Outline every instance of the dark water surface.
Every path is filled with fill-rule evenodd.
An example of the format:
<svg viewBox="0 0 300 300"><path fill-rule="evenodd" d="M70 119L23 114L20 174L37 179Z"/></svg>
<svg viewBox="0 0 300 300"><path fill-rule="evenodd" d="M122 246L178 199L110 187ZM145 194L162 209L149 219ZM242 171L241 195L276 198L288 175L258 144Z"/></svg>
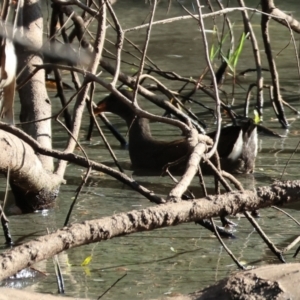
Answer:
<svg viewBox="0 0 300 300"><path fill-rule="evenodd" d="M192 292L213 283L236 270L236 267L215 238L211 233L194 224L185 224L180 226L131 235L71 250L58 256L64 276L67 296L95 298L101 294L126 272L126 277L106 295L104 299L147 299L180 293ZM150 58L164 70L174 71L183 76L197 78L205 66L203 55L202 39L195 20L191 20L154 27L148 54ZM94 172L82 192L72 215L71 222L77 222L112 215L116 213L145 208L151 204L144 198L108 176ZM286 131L281 129L270 106L266 90L265 95L264 125L287 136L281 139L259 135L259 151L254 175L237 177L249 188L259 185L267 185L279 177L286 163L298 142L300 129L298 117L286 108L291 127ZM62 186L56 209L46 212L27 215L10 216L11 230L15 241L23 242L44 234L49 231L62 227L70 204L85 172L82 168L69 164L66 175L67 185ZM276 58L282 85L286 89L282 93L287 101L299 109L299 77L288 30L271 21L273 53L278 53L287 46ZM248 222L243 218L232 218L238 225L235 230L236 239L225 241L240 261L248 266L255 266L278 262ZM299 231L295 224L282 214L272 208L261 211L259 223L274 243L280 248L284 247L297 236ZM149 6L142 1L120 0L114 7L124 29L141 24L148 14ZM84 140L88 124L88 117L83 122L81 138L90 158L102 162L112 162L96 132L91 143ZM39 264L36 268L49 274L44 280L36 282L27 289L45 293L56 293L57 289L52 259ZM133 175L136 180L159 195L166 196L173 184L167 177ZM108 137L117 156L126 170L126 174L131 174L127 149L122 149L114 138ZM248 41L238 65L237 71L255 67L249 42ZM167 3L160 3L156 19L187 14L173 1L170 12L166 17ZM242 88L237 88L236 105L242 104L249 84L255 81L255 74L240 79ZM284 179L299 179L299 156L297 152L293 157L286 171ZM66 139L65 133L58 125L54 124L54 147L63 149ZM171 130L160 124L153 124L153 134L161 139L169 138ZM143 44L145 30L130 32L126 37L130 38L141 48ZM298 1L285 1L283 8L296 16L300 13ZM125 134L126 128L122 120L112 116L111 121ZM193 110L210 124L212 120L209 115L203 115L203 109L194 105ZM242 31L242 24L238 14L234 14L236 32ZM299 214L299 204L285 209L297 218ZM199 92L199 100L204 101L213 109L214 105L204 94ZM259 27L260 17L256 14L253 19L255 29L259 37ZM84 259L91 254L93 258L89 266L81 266ZM192 188L196 196L201 197L200 189L195 181ZM135 66L125 65L123 70L132 73L136 70ZM100 100L104 95L104 89L97 86L97 96ZM181 1L189 10L193 11L193 3L189 1ZM224 88L228 93L231 89L230 84L231 80L228 76ZM174 81L169 87L175 90L182 85ZM294 261L291 252L284 256L288 262ZM59 109L58 100L53 98L54 111ZM207 187L212 186L212 178L206 177ZM247 6L255 6L258 1L247 1ZM138 63L132 58L124 53L124 59ZM108 35L115 41L113 31L108 28ZM206 18L206 28L211 29L211 21ZM141 102L141 107L152 107L148 104ZM5 182L1 180L1 190L4 191ZM266 59L263 55L263 66L267 67ZM178 136L178 132L172 129L173 133ZM269 76L266 72L265 76L267 81ZM0 242L4 243L3 236Z"/></svg>

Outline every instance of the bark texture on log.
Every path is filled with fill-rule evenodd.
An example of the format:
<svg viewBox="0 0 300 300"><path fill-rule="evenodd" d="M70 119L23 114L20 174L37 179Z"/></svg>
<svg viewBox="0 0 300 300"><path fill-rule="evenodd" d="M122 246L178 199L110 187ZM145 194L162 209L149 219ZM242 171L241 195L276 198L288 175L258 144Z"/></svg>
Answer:
<svg viewBox="0 0 300 300"><path fill-rule="evenodd" d="M40 237L32 241L5 252L0 255L0 281L12 275L18 271L37 262L51 257L56 254L68 249L86 244L97 242L136 232L151 230L164 227L177 225L181 223L198 221L198 220L227 215L234 215L241 212L254 210L276 204L299 201L300 197L300 181L291 181L287 182L277 182L269 187L260 187L256 191L232 192L217 196L211 196L204 198L191 201L184 201L177 203L169 203L137 211L132 211L127 213L123 213L113 216L71 225L48 235Z"/></svg>
<svg viewBox="0 0 300 300"><path fill-rule="evenodd" d="M24 201L23 197L15 197L16 203L22 210L24 212L34 211L34 210L53 206L56 197L60 186L64 182L63 178L44 169L43 165L34 151L28 144L10 133L0 130L0 172L6 174L9 170L11 184L12 182L16 189L14 191L17 195L24 194L28 195L26 201Z"/></svg>
<svg viewBox="0 0 300 300"><path fill-rule="evenodd" d="M45 84L45 74L44 70L39 70L19 91L19 95L21 103L20 121L27 124L22 124L22 129L28 134L38 141L43 147L50 148L52 147L52 140L51 119L47 119L42 121L36 122L35 121L51 117L51 102L48 96ZM43 16L41 8L41 1L37 0L24 0L23 17L23 24L25 30L23 32L23 39L35 49L41 49L43 46ZM17 83L23 82L32 73L35 68L34 65L39 65L43 64L42 54L36 51L32 51L28 47L21 46L17 47L18 67L18 71L21 72ZM45 169L52 171L53 169L53 158L41 155L40 158Z"/></svg>

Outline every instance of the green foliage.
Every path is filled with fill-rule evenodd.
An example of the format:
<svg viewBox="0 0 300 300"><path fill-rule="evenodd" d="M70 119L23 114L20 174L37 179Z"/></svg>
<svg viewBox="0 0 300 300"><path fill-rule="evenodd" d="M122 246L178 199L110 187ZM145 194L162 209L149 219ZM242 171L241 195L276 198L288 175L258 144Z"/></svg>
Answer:
<svg viewBox="0 0 300 300"><path fill-rule="evenodd" d="M230 68L233 73L235 73L236 65L237 67L238 60L242 52L244 45L246 38L247 40L248 35L243 32L240 38L238 46L232 54L228 58L226 57L221 53L222 57L227 63L228 67Z"/></svg>
<svg viewBox="0 0 300 300"><path fill-rule="evenodd" d="M212 62L216 56L220 51L222 47L229 35L229 32L227 32L219 44L217 40L216 42L217 32L217 28L214 24L212 36L212 45L210 49L210 61ZM215 43L216 44L217 42L218 46L216 47Z"/></svg>

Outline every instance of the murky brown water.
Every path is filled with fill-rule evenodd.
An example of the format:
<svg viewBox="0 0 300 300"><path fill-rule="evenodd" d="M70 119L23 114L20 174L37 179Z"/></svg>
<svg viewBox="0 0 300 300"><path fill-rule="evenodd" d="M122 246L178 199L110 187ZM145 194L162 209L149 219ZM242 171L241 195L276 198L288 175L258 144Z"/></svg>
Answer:
<svg viewBox="0 0 300 300"><path fill-rule="evenodd" d="M104 242L71 250L59 256L64 277L67 296L95 298L101 294L123 275L128 274L105 297L105 299L146 299L178 293L186 293L198 290L222 278L237 268L211 233L193 224L185 224L180 226L143 233L138 233ZM154 28L148 54L162 69L175 71L183 76L198 76L204 68L203 49L200 34L193 20L186 22L179 22ZM111 215L115 213L136 209L140 209L151 205L147 200L106 175L93 173L83 191L73 212L71 221L76 222ZM288 136L282 139L259 136L259 152L254 176L239 176L247 188L256 185L268 185L274 178L279 178L285 164L299 140L298 133L300 129L298 117L287 110L291 125L289 132L282 130L274 118L266 92L265 125ZM57 203L57 208L48 212L10 217L11 230L15 241L28 240L62 226L69 207L84 170L71 164L66 174L67 185L63 186ZM225 241L240 261L250 266L277 262L276 258L272 255L248 222L243 218L233 218L238 225L235 232L237 239ZM298 233L298 228L282 214L272 209L262 210L258 222L276 245L280 248L286 246ZM277 57L282 85L286 90L283 94L286 100L299 108L299 80L291 45ZM147 16L149 7L143 2L121 0L114 6L124 29L141 23ZM52 259L36 266L49 275L44 279L26 288L45 293L57 293ZM140 176L134 175L135 179L158 194L166 195L173 183L166 177ZM91 143L81 142L86 148L90 158L103 162L112 162L96 132ZM276 54L289 43L289 31L271 21L273 50ZM116 140L109 136L110 142L117 156L125 168L127 174L131 174L127 150L121 148ZM285 174L285 179L299 179L299 155L295 154ZM247 45L238 65L238 71L255 66ZM65 133L55 124L54 147L64 148ZM153 134L164 140L171 132L164 126L153 124ZM292 11L294 15L300 12L298 1L285 1L285 10ZM128 34L140 47L143 43L145 30ZM186 14L173 2L168 17ZM113 115L110 120L125 134L125 124ZM167 4L161 2L156 17L158 19L165 17ZM238 87L236 98L237 104L243 102L246 93ZM256 77L252 76L241 79L242 86L246 89ZM286 210L297 218L300 205L295 205ZM81 264L88 255L94 256L90 266L82 267ZM88 125L88 117L83 124L81 137L84 138ZM196 196L201 196L196 181L192 187ZM192 11L193 7L192 1L181 1ZM209 100L209 106L214 104L200 92L199 97L202 101ZM103 89L97 86L97 94L99 98L103 97ZM236 31L241 30L241 22L237 19L235 25ZM136 67L127 66L123 69L131 73ZM177 90L181 85L174 82L170 87ZM289 253L284 257L291 262L293 253ZM206 27L211 29L210 21L206 19ZM259 16L254 16L253 20L259 24ZM0 180L2 192L4 189L4 180ZM229 90L230 78L224 88ZM247 1L247 5L254 4L258 1ZM201 109L197 108L196 112L201 113ZM208 186L211 180L207 177ZM59 102L53 98L53 103ZM148 107L143 102L141 106ZM255 28L259 32L258 24Z"/></svg>

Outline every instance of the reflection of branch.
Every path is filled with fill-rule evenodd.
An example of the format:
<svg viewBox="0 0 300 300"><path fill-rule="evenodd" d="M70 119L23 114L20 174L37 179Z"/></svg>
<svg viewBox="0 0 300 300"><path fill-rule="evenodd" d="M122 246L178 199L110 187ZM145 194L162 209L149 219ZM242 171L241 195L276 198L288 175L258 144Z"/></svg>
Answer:
<svg viewBox="0 0 300 300"><path fill-rule="evenodd" d="M12 275L23 268L27 267L37 262L48 258L65 250L87 244L101 241L128 234L176 225L188 222L194 222L203 219L216 217L222 215L234 215L247 210L251 210L269 206L275 204L299 201L299 195L300 181L291 181L289 182L276 182L269 187L259 187L257 191L233 192L217 196L211 196L204 198L191 201L182 201L178 203L170 203L149 208L137 211L136 210L100 219L87 221L66 227L48 235L37 238L32 241L19 246L5 252L0 255L0 281Z"/></svg>
<svg viewBox="0 0 300 300"><path fill-rule="evenodd" d="M277 249L275 245L271 242L267 236L258 224L254 219L249 212L245 211L243 212L245 216L255 229L273 253L278 257L281 262L285 262L281 251ZM231 181L240 192L245 192L242 186L235 177L228 173L223 171L222 172L218 174L218 171L215 171L218 177L218 180L222 183L224 187L227 192L232 192L232 188L228 185L224 178L225 177ZM225 249L231 257L232 253L228 250L230 249L225 248ZM234 259L236 263L240 266L240 264ZM225 216L221 216L222 219Z"/></svg>

